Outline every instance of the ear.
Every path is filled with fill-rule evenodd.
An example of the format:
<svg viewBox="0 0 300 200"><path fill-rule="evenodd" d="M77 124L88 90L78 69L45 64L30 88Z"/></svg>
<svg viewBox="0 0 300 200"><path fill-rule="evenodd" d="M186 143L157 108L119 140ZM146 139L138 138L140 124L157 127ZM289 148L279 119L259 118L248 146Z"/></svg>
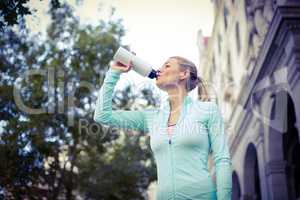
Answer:
<svg viewBox="0 0 300 200"><path fill-rule="evenodd" d="M180 80L183 80L188 78L190 73L189 74L189 70L184 70L180 72L179 77Z"/></svg>

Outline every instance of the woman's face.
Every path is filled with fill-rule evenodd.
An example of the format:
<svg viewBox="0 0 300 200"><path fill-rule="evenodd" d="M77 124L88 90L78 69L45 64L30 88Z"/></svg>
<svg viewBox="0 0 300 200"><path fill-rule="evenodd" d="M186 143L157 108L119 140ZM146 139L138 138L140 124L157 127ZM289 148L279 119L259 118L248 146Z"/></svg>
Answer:
<svg viewBox="0 0 300 200"><path fill-rule="evenodd" d="M163 65L162 67L158 69L160 71L156 80L156 84L159 88L163 90L167 90L169 88L179 87L180 82L183 78L183 72L179 65L177 60L174 58L169 58Z"/></svg>

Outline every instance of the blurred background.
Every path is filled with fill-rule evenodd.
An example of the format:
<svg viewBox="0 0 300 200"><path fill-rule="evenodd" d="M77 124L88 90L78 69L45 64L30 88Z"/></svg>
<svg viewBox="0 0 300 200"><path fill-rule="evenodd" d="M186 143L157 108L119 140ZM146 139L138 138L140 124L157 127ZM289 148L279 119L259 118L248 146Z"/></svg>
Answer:
<svg viewBox="0 0 300 200"><path fill-rule="evenodd" d="M293 200L300 199L300 133L300 0L195 0L175 1L99 0L1 0L0 6L0 199L144 199L155 200L156 188L156 167L149 144L149 136L145 133L106 127L94 122L93 117L97 93L101 86L112 57L119 46L123 46L133 51L140 57L152 64L155 69L159 68L168 57L178 55L188 58L198 66L198 75L203 78L210 90L210 94L220 107L225 122L233 169L233 188L232 199L264 199ZM158 106L166 94L160 91L152 80L142 77L133 71L121 75L114 92L113 109L136 110ZM202 93L198 87L189 93L196 101ZM214 166L210 159L209 168L214 176Z"/></svg>

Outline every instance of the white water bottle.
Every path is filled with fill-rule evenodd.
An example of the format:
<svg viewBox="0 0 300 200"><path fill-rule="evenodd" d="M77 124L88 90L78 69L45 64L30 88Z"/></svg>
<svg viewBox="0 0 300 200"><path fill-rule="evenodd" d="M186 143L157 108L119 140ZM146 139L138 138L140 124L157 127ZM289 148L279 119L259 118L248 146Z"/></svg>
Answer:
<svg viewBox="0 0 300 200"><path fill-rule="evenodd" d="M113 58L114 60L126 65L131 61L132 61L132 66L133 70L140 74L140 75L153 79L157 77L157 71L152 68L152 66L132 53L124 48L120 47L119 48L116 52Z"/></svg>

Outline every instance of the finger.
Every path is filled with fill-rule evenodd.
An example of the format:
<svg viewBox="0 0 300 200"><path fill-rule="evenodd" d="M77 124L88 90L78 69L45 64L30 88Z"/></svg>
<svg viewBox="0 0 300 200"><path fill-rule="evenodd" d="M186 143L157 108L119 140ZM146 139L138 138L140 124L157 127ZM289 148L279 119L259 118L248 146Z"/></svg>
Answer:
<svg viewBox="0 0 300 200"><path fill-rule="evenodd" d="M128 65L126 68L126 72L130 71L132 67L132 65Z"/></svg>
<svg viewBox="0 0 300 200"><path fill-rule="evenodd" d="M112 61L111 60L109 64L111 65L109 66L112 66L116 65L116 62L113 60Z"/></svg>
<svg viewBox="0 0 300 200"><path fill-rule="evenodd" d="M133 65L133 61L131 59L129 62L129 66L132 66Z"/></svg>
<svg viewBox="0 0 300 200"><path fill-rule="evenodd" d="M126 65L120 62L117 62L117 65L122 66L126 66Z"/></svg>
<svg viewBox="0 0 300 200"><path fill-rule="evenodd" d="M129 68L129 70L131 70L133 66L134 65L130 65Z"/></svg>
<svg viewBox="0 0 300 200"><path fill-rule="evenodd" d="M132 66L133 65L128 65L128 68L127 66L126 71L130 71Z"/></svg>

